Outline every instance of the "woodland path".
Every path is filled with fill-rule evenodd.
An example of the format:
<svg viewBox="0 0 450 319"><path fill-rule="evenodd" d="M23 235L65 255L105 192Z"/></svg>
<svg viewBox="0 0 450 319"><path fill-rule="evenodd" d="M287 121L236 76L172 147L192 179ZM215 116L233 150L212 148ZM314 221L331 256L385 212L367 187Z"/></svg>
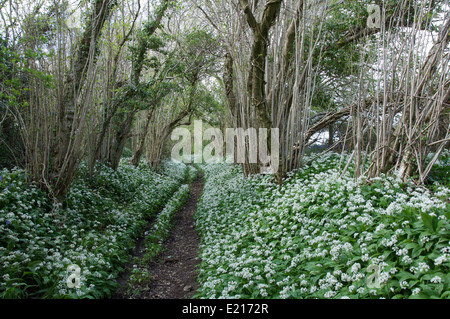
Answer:
<svg viewBox="0 0 450 319"><path fill-rule="evenodd" d="M188 299L194 296L198 288L198 284L196 278L198 266L200 262L199 253L200 238L195 228L195 223L193 216L196 211L198 201L202 193L204 184L201 172L199 170L197 179L191 183L190 193L190 197L182 207L176 214L175 223L170 236L164 244L164 248L159 256L148 264L148 271L152 277L145 290L138 295L133 295L132 299ZM127 293L129 273L130 266L118 279L121 287L113 297L113 299L118 299L131 298ZM133 257L140 257L143 242L142 238L137 244Z"/></svg>

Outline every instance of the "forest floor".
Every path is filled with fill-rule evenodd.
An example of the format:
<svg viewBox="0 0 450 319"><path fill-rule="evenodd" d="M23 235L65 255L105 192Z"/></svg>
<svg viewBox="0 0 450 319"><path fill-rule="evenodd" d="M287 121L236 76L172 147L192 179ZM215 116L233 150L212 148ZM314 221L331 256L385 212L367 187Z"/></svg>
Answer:
<svg viewBox="0 0 450 319"><path fill-rule="evenodd" d="M128 264L125 270L118 279L120 287L112 299L188 299L194 296L199 286L196 279L198 265L200 264L199 251L200 238L195 228L195 223L193 216L196 211L198 201L202 193L204 183L202 174L199 170L197 179L191 185L190 196L183 206L177 213L175 219L175 223L170 236L164 244L164 248L160 255L148 264L148 269L151 279L146 285L145 289L140 289L138 294L128 295L131 290L128 283L131 273L132 267L132 263ZM145 238L141 238L137 243L135 250L132 255L134 259L142 257L143 245ZM150 229L152 222L149 222Z"/></svg>

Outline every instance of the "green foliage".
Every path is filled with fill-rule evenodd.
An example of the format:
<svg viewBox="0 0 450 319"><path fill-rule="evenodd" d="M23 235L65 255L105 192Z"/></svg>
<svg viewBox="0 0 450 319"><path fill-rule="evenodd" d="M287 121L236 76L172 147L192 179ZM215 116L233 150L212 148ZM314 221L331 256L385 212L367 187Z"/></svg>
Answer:
<svg viewBox="0 0 450 319"><path fill-rule="evenodd" d="M187 168L183 163L169 171L158 173L143 161L137 168L123 160L116 172L106 167L102 169L97 179L88 180L84 179L86 167L82 165L75 182L62 206L55 206L45 193L36 186L27 184L25 173L20 170L7 171L3 170L0 175L0 259L0 298L100 298L111 295L117 287L116 277L129 259L131 249L134 248L136 238L143 235L148 220L158 214L182 183L174 174L180 174L184 178ZM81 269L81 289L69 289L65 283L68 277L67 268L70 264L78 264Z"/></svg>
<svg viewBox="0 0 450 319"><path fill-rule="evenodd" d="M130 148L126 147L125 147L123 151L122 156L124 158L131 158L133 156L133 152Z"/></svg>
<svg viewBox="0 0 450 319"><path fill-rule="evenodd" d="M445 187L450 187L450 150L444 150L441 155L439 159L432 168L428 176L426 181L427 185L434 187L433 185L437 185L441 184L447 186Z"/></svg>
<svg viewBox="0 0 450 319"><path fill-rule="evenodd" d="M365 26L368 15L367 6L372 1L340 1L331 6L330 13L324 22L323 30L324 34L323 38L326 41L324 45L328 49L322 54L317 54L317 59L319 59L323 70L330 76L336 75L347 76L355 74L360 58L360 51L356 45L352 43L343 45L345 39L360 31Z"/></svg>
<svg viewBox="0 0 450 319"><path fill-rule="evenodd" d="M220 54L220 45L219 40L211 31L195 28L182 36L179 50L177 54L176 54L181 63L185 78L192 84L199 80L206 75L211 74L218 71L217 64L217 60Z"/></svg>
<svg viewBox="0 0 450 319"><path fill-rule="evenodd" d="M143 291L147 291L148 287L145 285L154 277L150 274L148 269L144 267L140 267L137 265L133 265L133 269L132 269L130 277L129 276L128 287L127 292L129 296L134 297L132 296L139 295Z"/></svg>
<svg viewBox="0 0 450 319"><path fill-rule="evenodd" d="M194 99L194 103L196 106L194 113L195 117L204 121L213 126L219 126L224 120L224 118L227 112L225 105L221 99L219 94L206 87L202 85L198 85L196 92L196 95ZM218 88L212 88L214 89L218 90Z"/></svg>
<svg viewBox="0 0 450 319"><path fill-rule="evenodd" d="M2 84L0 88L0 168L6 167L10 168L14 166L23 164L23 159L24 147L13 111L19 108L27 106L27 102L22 101L22 96L27 91L23 88L23 84L19 77L17 77L19 70L20 57L8 45L6 39L0 38L0 83Z"/></svg>
<svg viewBox="0 0 450 319"><path fill-rule="evenodd" d="M223 164L203 165L206 180L205 189L196 212L197 228L202 237L199 298L444 298L448 298L450 257L450 205L448 201L449 189L441 185L432 193L425 189L384 176L367 181L363 177L355 181L350 173L341 176L338 168L341 159L336 155L325 155L302 168L289 174L281 187L270 180L271 176L259 176L249 179L245 179L240 169ZM370 286L371 280L379 284L379 288Z"/></svg>
<svg viewBox="0 0 450 319"><path fill-rule="evenodd" d="M0 37L0 147L0 167L24 166L25 150L21 134L21 131L23 123L19 120L23 114L29 113L30 103L30 83L38 82L42 89L54 88L54 77L47 73L40 71L33 66L52 56L53 52L47 52L38 45L47 43L48 39L45 35L39 35L41 36L28 40L36 43L36 48L32 49L28 48L26 44L24 50L20 51L15 48L9 39Z"/></svg>

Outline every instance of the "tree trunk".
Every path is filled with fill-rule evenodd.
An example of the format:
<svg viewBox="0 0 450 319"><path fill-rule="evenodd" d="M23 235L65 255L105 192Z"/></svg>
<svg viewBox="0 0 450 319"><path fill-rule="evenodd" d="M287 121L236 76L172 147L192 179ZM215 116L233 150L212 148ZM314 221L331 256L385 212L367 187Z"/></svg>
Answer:
<svg viewBox="0 0 450 319"><path fill-rule="evenodd" d="M249 79L250 83L249 88L251 91L251 102L256 111L261 127L269 129L272 127L272 122L268 113L265 92L265 76L267 51L269 40L268 38L270 29L277 17L281 7L282 0L276 0L268 1L264 10L261 22L258 23L255 18L247 0L240 0L240 5L246 16L249 25L253 32L253 41L250 60L250 70Z"/></svg>
<svg viewBox="0 0 450 319"><path fill-rule="evenodd" d="M57 130L55 142L52 147L52 151L55 161L49 170L49 177L53 187L52 191L58 200L62 201L70 186L74 174L82 155L80 152L82 135L85 128L83 118L83 110L80 110L80 103L84 103L80 97L83 89L90 90L92 88L85 88L86 81L88 74L98 55L98 44L102 29L105 23L109 18L113 8L114 2L110 0L96 0L84 33L79 43L78 50L75 55L75 60L72 73L68 74L65 80L63 94L60 98L58 105L59 117L59 124ZM84 92L84 96L89 96L90 92Z"/></svg>
<svg viewBox="0 0 450 319"><path fill-rule="evenodd" d="M115 134L115 139L114 137L113 144L109 156L109 161L110 166L113 170L117 170L127 141L128 141L132 127L134 118L136 113L136 109L132 111L128 112L124 121L121 125L118 130Z"/></svg>
<svg viewBox="0 0 450 319"><path fill-rule="evenodd" d="M332 124L330 124L328 128L329 137L328 138L328 148L331 148L333 146L334 142L334 125Z"/></svg>
<svg viewBox="0 0 450 319"><path fill-rule="evenodd" d="M132 165L136 166L137 167L138 166L145 149L145 141L147 137L148 133L148 129L150 122L152 118L154 109L152 108L150 111L149 109L144 127L144 130L140 136L139 137L138 147L131 160Z"/></svg>

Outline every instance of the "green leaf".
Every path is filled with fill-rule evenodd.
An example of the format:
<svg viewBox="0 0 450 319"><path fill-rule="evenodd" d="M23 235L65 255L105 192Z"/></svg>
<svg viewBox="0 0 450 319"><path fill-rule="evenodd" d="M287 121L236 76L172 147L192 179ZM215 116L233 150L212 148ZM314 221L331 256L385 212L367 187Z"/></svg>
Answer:
<svg viewBox="0 0 450 319"><path fill-rule="evenodd" d="M433 232L436 232L438 223L437 218L434 216L429 215L428 213L422 212L421 214L421 218L423 223L425 226L426 227Z"/></svg>
<svg viewBox="0 0 450 319"><path fill-rule="evenodd" d="M429 249L434 246L434 242L431 241L425 244L425 248L427 252L431 250Z"/></svg>
<svg viewBox="0 0 450 319"><path fill-rule="evenodd" d="M449 221L450 219L450 210L447 210L444 215L445 215L445 216Z"/></svg>
<svg viewBox="0 0 450 319"><path fill-rule="evenodd" d="M416 243L410 243L406 245L405 244L404 248L410 250L408 249L412 249L414 250L420 248L420 245Z"/></svg>
<svg viewBox="0 0 450 319"><path fill-rule="evenodd" d="M424 248L419 248L419 247L415 249L414 249L411 255L412 258L415 258L421 255L424 250Z"/></svg>
<svg viewBox="0 0 450 319"><path fill-rule="evenodd" d="M414 275L408 272L404 271L401 271L395 275L396 279L397 277L399 281L414 279L417 279Z"/></svg>
<svg viewBox="0 0 450 319"><path fill-rule="evenodd" d="M411 295L407 298L410 299L429 299L428 295L427 295L423 293L418 293L420 294Z"/></svg>
<svg viewBox="0 0 450 319"><path fill-rule="evenodd" d="M450 290L446 291L439 297L442 299L449 299L450 297Z"/></svg>

